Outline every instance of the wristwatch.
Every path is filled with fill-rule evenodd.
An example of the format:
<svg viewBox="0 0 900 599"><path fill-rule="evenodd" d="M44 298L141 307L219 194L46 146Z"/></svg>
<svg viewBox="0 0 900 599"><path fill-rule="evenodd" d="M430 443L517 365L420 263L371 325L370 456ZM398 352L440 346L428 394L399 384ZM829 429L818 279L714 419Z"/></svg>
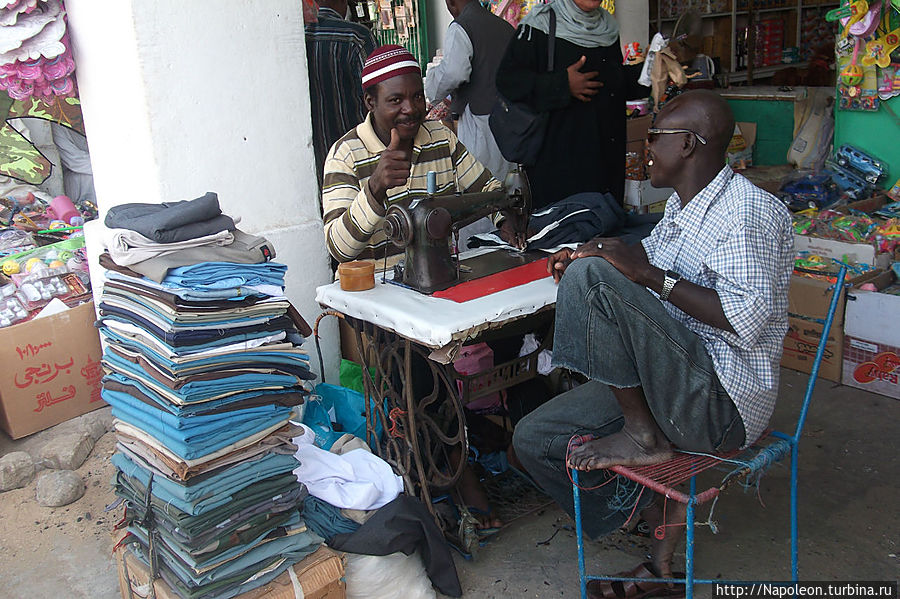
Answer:
<svg viewBox="0 0 900 599"><path fill-rule="evenodd" d="M668 301L669 296L677 282L682 279L681 275L671 270L666 270L662 290L659 296L661 301Z"/></svg>

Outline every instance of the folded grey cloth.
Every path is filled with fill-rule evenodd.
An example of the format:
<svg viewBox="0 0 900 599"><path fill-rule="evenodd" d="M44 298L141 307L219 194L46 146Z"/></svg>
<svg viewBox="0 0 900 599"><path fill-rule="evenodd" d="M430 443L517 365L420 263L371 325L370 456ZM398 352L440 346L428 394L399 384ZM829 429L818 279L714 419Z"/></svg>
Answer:
<svg viewBox="0 0 900 599"><path fill-rule="evenodd" d="M195 199L176 202L164 202L160 204L138 203L124 204L110 208L104 220L106 227L113 229L130 229L158 243L173 243L213 234L226 230L232 230L236 227L232 218L222 214L216 193L208 192L204 196Z"/></svg>
<svg viewBox="0 0 900 599"><path fill-rule="evenodd" d="M129 265L130 269L157 282L162 282L169 269L196 264L203 262L225 262L245 264L253 264L265 262L275 257L275 251L273 246L265 237L250 235L238 229L233 229L234 241L228 245L209 245L184 249Z"/></svg>
<svg viewBox="0 0 900 599"><path fill-rule="evenodd" d="M111 256L116 263L122 266L129 266L150 259L166 255L186 249L205 246L221 246L228 245L234 241L234 234L230 231L224 230L215 234L174 243L158 243L145 237L138 232L127 229L106 229L106 246Z"/></svg>

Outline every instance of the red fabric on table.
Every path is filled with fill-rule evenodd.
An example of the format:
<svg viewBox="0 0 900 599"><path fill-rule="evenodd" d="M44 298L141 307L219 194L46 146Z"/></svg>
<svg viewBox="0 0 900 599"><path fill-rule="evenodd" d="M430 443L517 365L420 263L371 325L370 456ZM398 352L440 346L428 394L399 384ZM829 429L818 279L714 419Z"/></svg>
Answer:
<svg viewBox="0 0 900 599"><path fill-rule="evenodd" d="M548 257L504 271L455 285L456 286L432 293L433 297L448 299L458 303L462 303L471 300L547 277L552 276L547 271Z"/></svg>

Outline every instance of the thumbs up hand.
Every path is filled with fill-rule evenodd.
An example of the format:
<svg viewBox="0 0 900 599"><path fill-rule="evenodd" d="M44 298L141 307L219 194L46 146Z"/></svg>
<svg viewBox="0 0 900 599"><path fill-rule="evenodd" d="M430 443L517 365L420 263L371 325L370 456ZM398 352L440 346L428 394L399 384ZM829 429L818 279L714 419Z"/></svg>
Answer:
<svg viewBox="0 0 900 599"><path fill-rule="evenodd" d="M392 128L390 142L381 155L377 165L368 182L370 191L374 198L383 204L386 199L387 190L399 186L405 185L410 175L411 169L410 153L406 150L402 149L399 134L396 128Z"/></svg>

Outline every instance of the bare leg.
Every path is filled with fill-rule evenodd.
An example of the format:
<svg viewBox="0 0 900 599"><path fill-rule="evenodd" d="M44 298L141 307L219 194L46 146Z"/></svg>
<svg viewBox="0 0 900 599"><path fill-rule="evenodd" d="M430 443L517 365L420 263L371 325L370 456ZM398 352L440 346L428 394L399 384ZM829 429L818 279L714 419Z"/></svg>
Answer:
<svg viewBox="0 0 900 599"><path fill-rule="evenodd" d="M468 507L478 522L478 529L498 528L502 526L503 522L495 516L484 489L472 467L468 463L463 466L456 488L463 504ZM459 449L455 447L451 452L451 461L455 462L458 458Z"/></svg>
<svg viewBox="0 0 900 599"><path fill-rule="evenodd" d="M572 451L567 464L574 469L589 471L608 468L615 465L634 466L652 465L669 459L672 455L671 445L657 424L648 406L642 387L618 388L610 386L622 410L625 422L622 430L609 436L587 442Z"/></svg>
<svg viewBox="0 0 900 599"><path fill-rule="evenodd" d="M652 562L657 574L662 577L672 577L672 560L676 547L682 536L684 529L682 525L686 518L686 505L673 500L666 502L666 498L658 495L652 504L641 512L641 516L650 525L652 538L651 553ZM663 539L658 539L655 534L657 527L664 524L675 525L665 527L665 535Z"/></svg>

